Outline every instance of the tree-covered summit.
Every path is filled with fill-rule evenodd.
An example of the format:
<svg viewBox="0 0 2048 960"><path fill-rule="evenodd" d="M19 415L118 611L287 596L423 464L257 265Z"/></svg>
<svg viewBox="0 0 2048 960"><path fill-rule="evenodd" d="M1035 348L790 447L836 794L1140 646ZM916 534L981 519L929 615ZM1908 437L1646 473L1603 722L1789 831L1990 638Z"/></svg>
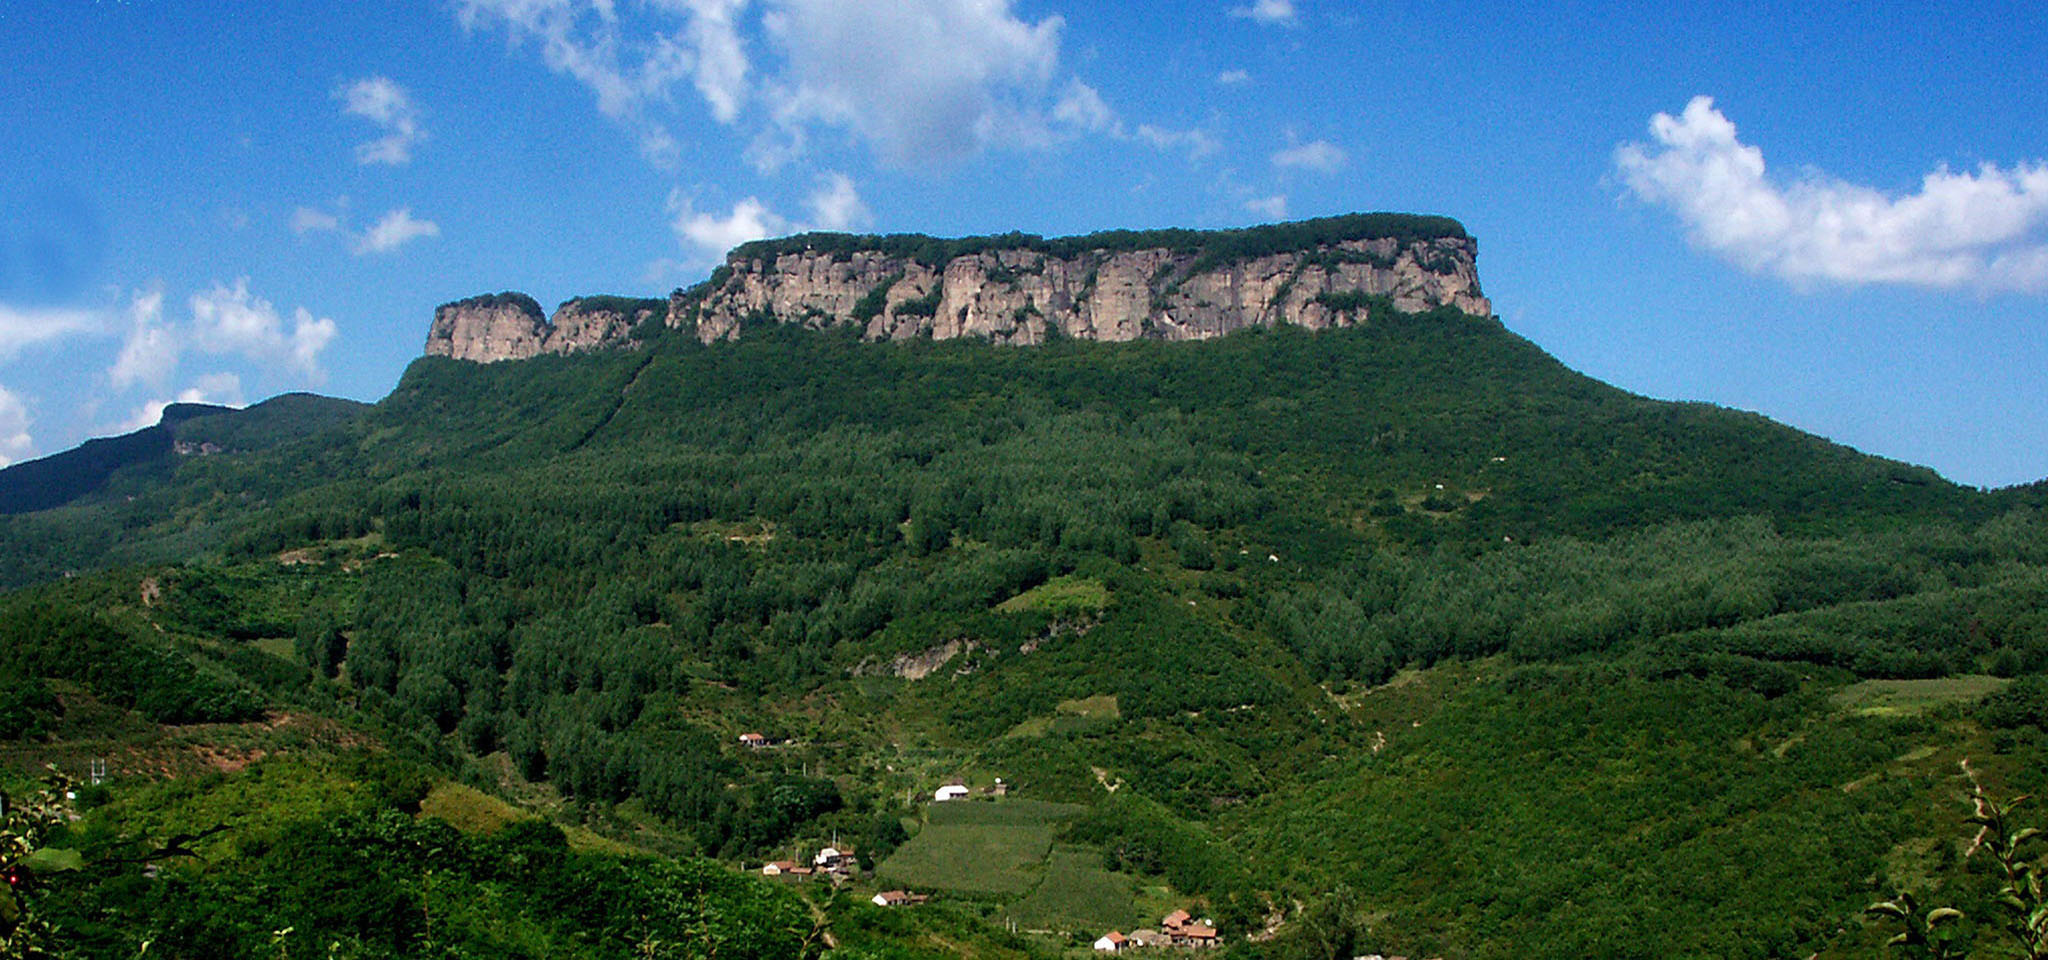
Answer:
<svg viewBox="0 0 2048 960"><path fill-rule="evenodd" d="M957 238L938 238L920 234L867 235L827 232L813 232L743 244L733 250L728 259L744 260L771 259L788 253L842 253L867 252L909 259L935 267L952 259L992 251L1025 250L1063 258L1096 251L1112 253L1149 249L1165 249L1223 262L1304 250L1356 240L1389 239L1400 241L1469 238L1463 226L1454 218L1378 211L1222 230L1165 229L1104 231L1076 236L1046 238L1021 232Z"/></svg>

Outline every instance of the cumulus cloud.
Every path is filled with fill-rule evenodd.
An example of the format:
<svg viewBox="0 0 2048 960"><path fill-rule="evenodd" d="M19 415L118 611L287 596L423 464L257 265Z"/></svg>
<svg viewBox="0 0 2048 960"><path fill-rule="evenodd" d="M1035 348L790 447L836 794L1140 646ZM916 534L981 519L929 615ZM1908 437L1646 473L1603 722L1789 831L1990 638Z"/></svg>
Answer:
<svg viewBox="0 0 2048 960"><path fill-rule="evenodd" d="M354 251L359 255L370 253L388 253L417 238L438 236L440 231L436 222L413 218L408 208L399 208L388 212L358 238Z"/></svg>
<svg viewBox="0 0 2048 960"><path fill-rule="evenodd" d="M335 92L335 97L343 102L345 113L365 118L383 130L385 136L356 146L356 161L362 165L382 164L403 165L410 161L413 149L427 136L419 121L419 111L404 88L384 76L370 76L346 85Z"/></svg>
<svg viewBox="0 0 2048 960"><path fill-rule="evenodd" d="M115 389L124 390L139 382L161 386L176 367L183 344L174 330L163 321L163 293L159 288L132 294L127 311L129 330L122 348L108 374Z"/></svg>
<svg viewBox="0 0 2048 960"><path fill-rule="evenodd" d="M1275 195L1262 198L1257 198L1246 201L1245 208L1250 211L1271 219L1284 219L1287 212L1287 197L1283 195Z"/></svg>
<svg viewBox="0 0 2048 960"><path fill-rule="evenodd" d="M859 195L853 181L843 173L830 172L822 176L819 185L809 196L808 205L816 227L827 230L842 231L863 227L872 221L872 214Z"/></svg>
<svg viewBox="0 0 2048 960"><path fill-rule="evenodd" d="M294 309L289 327L272 303L249 293L247 277L241 277L230 287L216 283L210 290L190 297L194 342L203 350L218 353L239 353L255 362L280 364L315 381L325 378L317 358L338 333L333 319L316 317L302 306Z"/></svg>
<svg viewBox="0 0 2048 960"><path fill-rule="evenodd" d="M601 113L636 133L642 155L659 166L672 166L679 160L680 144L651 108L670 101L673 86L694 73L713 110L722 120L737 114L745 78L745 58L730 20L744 5L744 0L663 0L661 7L692 18L685 30L637 38L622 27L613 0L461 0L456 16L466 30L490 23L503 23L513 44L532 39L539 43L543 60L552 71L573 78L592 92ZM692 53L691 42L714 47L710 57ZM699 20L714 19L698 29Z"/></svg>
<svg viewBox="0 0 2048 960"><path fill-rule="evenodd" d="M894 0L884 6L829 0L654 0L630 8L613 0L457 0L457 18L468 29L503 27L513 44L536 43L548 68L579 81L594 93L601 112L639 134L643 153L669 166L681 151L667 124L677 89L688 81L719 123L743 127L751 141L743 156L757 170L771 174L800 157L820 130L842 131L892 164L939 165L992 149L1043 149L1083 133L1133 139L1098 92L1060 67L1064 19L1054 14L1031 20L1014 11L1014 0Z"/></svg>
<svg viewBox="0 0 2048 960"><path fill-rule="evenodd" d="M1248 19L1263 25L1293 26L1298 23L1298 13L1292 0L1257 0L1249 5L1232 8L1228 11L1231 16Z"/></svg>
<svg viewBox="0 0 2048 960"><path fill-rule="evenodd" d="M309 233L331 232L339 229L340 221L338 216L312 207L300 206L294 210L289 219L289 226L294 235L303 236Z"/></svg>
<svg viewBox="0 0 2048 960"><path fill-rule="evenodd" d="M152 400L139 405L116 430L124 433L147 428L160 422L164 409L174 403L202 403L240 408L245 402L239 377L231 373L220 372L200 376L192 385L181 391L173 398Z"/></svg>
<svg viewBox="0 0 2048 960"><path fill-rule="evenodd" d="M899 0L884 17L867 5L834 0L776 0L763 19L770 39L787 59L778 81L778 119L786 125L816 123L849 129L894 163L919 163L956 159L990 147L1043 145L1048 137L1038 111L1057 70L1064 19L1052 14L1034 23L1016 17L1008 0Z"/></svg>
<svg viewBox="0 0 2048 960"><path fill-rule="evenodd" d="M4 467L28 458L34 455L34 443L29 431L33 420L24 401L4 386L0 386L0 467Z"/></svg>
<svg viewBox="0 0 2048 960"><path fill-rule="evenodd" d="M1247 70L1239 69L1233 69L1220 72L1216 75L1215 82L1223 86L1239 86L1250 83L1251 77Z"/></svg>
<svg viewBox="0 0 2048 960"><path fill-rule="evenodd" d="M661 0L662 5L687 15L684 33L691 55L693 84L719 122L729 124L735 121L747 96L750 62L738 28L738 19L748 0Z"/></svg>
<svg viewBox="0 0 2048 960"><path fill-rule="evenodd" d="M672 192L668 205L673 218L671 226L686 250L696 258L696 262L714 262L734 247L747 242L790 232L790 223L767 208L761 201L751 196L737 202L726 216L696 211L692 203L679 192Z"/></svg>
<svg viewBox="0 0 2048 960"><path fill-rule="evenodd" d="M11 360L27 347L79 334L93 335L103 332L106 320L98 311L69 308L15 307L0 302L0 363Z"/></svg>
<svg viewBox="0 0 2048 960"><path fill-rule="evenodd" d="M1277 151L1270 158L1276 167L1308 170L1325 173L1334 173L1348 161L1348 155L1344 150L1325 140L1317 140Z"/></svg>
<svg viewBox="0 0 2048 960"><path fill-rule="evenodd" d="M1784 183L1769 177L1761 149L1740 142L1735 126L1705 96L1695 97L1678 117L1659 113L1649 123L1653 143L1625 143L1616 150L1615 163L1621 178L1638 198L1670 208L1688 227L1694 242L1745 269L1798 282L1816 280L1851 284L1884 283L1991 291L2041 291L2048 286L2048 165L2038 161L2005 169L1987 163L1973 173L1939 168L1923 177L1919 192L1898 196L1810 171Z"/></svg>
<svg viewBox="0 0 2048 960"><path fill-rule="evenodd" d="M1052 115L1054 122L1073 129L1088 132L1120 131L1121 127L1114 112L1095 88L1077 79L1069 81L1053 108Z"/></svg>

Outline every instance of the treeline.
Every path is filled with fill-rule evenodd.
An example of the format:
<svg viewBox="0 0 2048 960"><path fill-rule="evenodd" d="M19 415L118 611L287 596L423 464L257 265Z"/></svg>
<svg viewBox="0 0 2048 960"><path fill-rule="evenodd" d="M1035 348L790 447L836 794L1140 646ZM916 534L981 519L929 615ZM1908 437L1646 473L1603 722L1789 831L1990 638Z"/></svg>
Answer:
<svg viewBox="0 0 2048 960"><path fill-rule="evenodd" d="M1010 250L1028 251L1065 259L1089 253L1113 253L1153 249L1195 254L1204 261L1229 262L1304 250L1356 240L1391 239L1401 242L1441 239L1464 239L1468 236L1460 222L1446 217L1391 213L1361 213L1242 228L1215 230L1164 229L1148 230L1116 230L1049 239L1022 232L948 239L916 234L866 235L817 232L745 243L731 251L729 259L773 261L781 255L827 253L844 259L855 253L874 253L888 258L913 260L934 269L955 258Z"/></svg>

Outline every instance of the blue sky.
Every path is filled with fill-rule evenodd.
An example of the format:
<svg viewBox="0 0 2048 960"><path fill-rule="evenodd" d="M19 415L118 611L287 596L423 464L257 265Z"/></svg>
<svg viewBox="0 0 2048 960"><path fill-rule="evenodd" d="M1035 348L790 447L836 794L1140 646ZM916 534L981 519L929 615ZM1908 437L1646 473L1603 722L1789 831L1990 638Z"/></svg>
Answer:
<svg viewBox="0 0 2048 960"><path fill-rule="evenodd" d="M1449 214L1481 239L1480 275L1505 323L1575 368L1641 394L1747 408L1873 453L1929 465L1963 483L1991 486L2048 478L2048 19L2037 3L1794 5L1479 4L1284 0L1109 4L1046 0L505 0L324 3L33 0L1 6L0 187L0 462L21 460L145 423L170 399L245 403L297 388L374 401L418 353L435 304L483 291L524 289L546 304L596 292L658 295L701 278L729 244L767 233L819 227L950 235L1018 230L1054 235L1118 227L1220 227L1370 209Z"/></svg>

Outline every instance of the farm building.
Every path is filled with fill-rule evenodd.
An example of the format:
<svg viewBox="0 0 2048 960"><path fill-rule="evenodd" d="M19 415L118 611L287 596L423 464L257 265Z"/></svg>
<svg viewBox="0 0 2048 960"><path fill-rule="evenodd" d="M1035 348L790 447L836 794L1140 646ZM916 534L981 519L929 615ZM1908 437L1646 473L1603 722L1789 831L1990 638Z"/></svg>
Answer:
<svg viewBox="0 0 2048 960"><path fill-rule="evenodd" d="M1129 940L1124 935L1116 931L1112 931L1094 941L1093 950L1104 952L1118 952L1124 949Z"/></svg>
<svg viewBox="0 0 2048 960"><path fill-rule="evenodd" d="M739 735L738 740L742 745L757 749L769 745L769 739L764 735L757 732L750 732Z"/></svg>
<svg viewBox="0 0 2048 960"><path fill-rule="evenodd" d="M828 846L819 851L813 858L813 866L818 869L835 872L851 869L855 862L855 850L852 846L840 847Z"/></svg>
<svg viewBox="0 0 2048 960"><path fill-rule="evenodd" d="M968 797L970 793L969 789L961 784L954 783L941 786L934 794L934 802L945 802Z"/></svg>
<svg viewBox="0 0 2048 960"><path fill-rule="evenodd" d="M903 890L893 890L880 893L871 898L871 902L878 906L891 907L924 903L930 899L928 895L911 893Z"/></svg>

